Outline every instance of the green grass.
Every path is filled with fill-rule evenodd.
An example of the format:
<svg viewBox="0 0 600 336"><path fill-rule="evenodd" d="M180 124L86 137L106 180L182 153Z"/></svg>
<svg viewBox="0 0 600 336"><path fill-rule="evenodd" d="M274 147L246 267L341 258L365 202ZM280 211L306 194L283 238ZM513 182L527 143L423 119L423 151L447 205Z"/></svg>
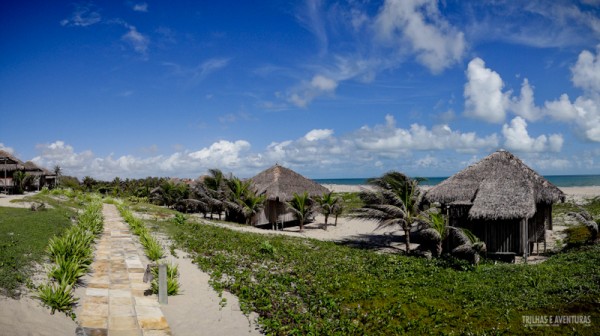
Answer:
<svg viewBox="0 0 600 336"><path fill-rule="evenodd" d="M561 253L538 265L484 264L474 267L452 260L439 259L431 261L399 255L381 254L314 240L240 232L191 222L184 228L166 220L161 225L181 247L191 252L200 268L211 274L211 284L218 290L226 289L237 295L244 311L256 311L260 316L260 322L268 334L281 335L317 334L321 335L460 334L561 334L568 333L593 334L600 320L600 254L600 246L587 246ZM528 329L522 324L522 315L591 315L592 327L573 325L555 327Z"/></svg>
<svg viewBox="0 0 600 336"><path fill-rule="evenodd" d="M70 224L70 217L74 212L62 209L49 209L42 211L32 211L28 209L8 208L0 207L0 294L13 297L18 295L18 288L26 283L31 273L33 262L41 262L45 253L45 249L50 238L63 232Z"/></svg>

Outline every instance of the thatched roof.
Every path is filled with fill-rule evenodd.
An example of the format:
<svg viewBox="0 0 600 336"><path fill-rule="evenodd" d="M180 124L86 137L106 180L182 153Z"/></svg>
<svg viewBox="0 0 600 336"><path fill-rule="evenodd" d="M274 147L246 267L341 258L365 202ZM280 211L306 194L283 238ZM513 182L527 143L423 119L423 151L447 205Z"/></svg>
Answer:
<svg viewBox="0 0 600 336"><path fill-rule="evenodd" d="M328 189L313 181L289 169L276 164L253 177L251 179L259 194L266 194L268 200L290 201L293 197L294 193L299 194L306 192L311 196L319 196L325 193L329 193Z"/></svg>
<svg viewBox="0 0 600 336"><path fill-rule="evenodd" d="M445 180L425 193L424 197L427 201L448 204L455 202L462 204L473 204L468 213L470 218L479 219L501 219L530 218L536 213L536 204L541 203L551 204L560 201L564 201L565 196L562 191L526 165L518 158L508 151L500 150L490 155L482 160Z"/></svg>
<svg viewBox="0 0 600 336"><path fill-rule="evenodd" d="M13 171L17 170L24 169L24 163L17 158L13 156L13 155L6 151L0 150L0 170L2 171L6 170L7 171Z"/></svg>

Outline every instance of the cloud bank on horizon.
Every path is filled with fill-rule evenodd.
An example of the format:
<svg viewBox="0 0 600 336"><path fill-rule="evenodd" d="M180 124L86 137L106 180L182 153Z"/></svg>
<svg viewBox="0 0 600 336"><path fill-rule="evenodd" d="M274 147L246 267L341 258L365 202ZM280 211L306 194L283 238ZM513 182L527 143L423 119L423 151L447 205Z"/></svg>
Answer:
<svg viewBox="0 0 600 336"><path fill-rule="evenodd" d="M7 51L0 58L0 148L49 168L59 164L67 175L99 178L161 176L197 177L212 167L246 177L278 162L313 178L375 176L389 170L399 170L414 176L445 176L453 173L500 148L510 150L543 174L597 174L600 168L600 3L593 1L500 1L489 4L426 0L386 0L373 3L307 0L290 7L268 2L257 5L231 3L182 5L157 2L40 4L41 17L18 3L0 5L0 48Z"/></svg>

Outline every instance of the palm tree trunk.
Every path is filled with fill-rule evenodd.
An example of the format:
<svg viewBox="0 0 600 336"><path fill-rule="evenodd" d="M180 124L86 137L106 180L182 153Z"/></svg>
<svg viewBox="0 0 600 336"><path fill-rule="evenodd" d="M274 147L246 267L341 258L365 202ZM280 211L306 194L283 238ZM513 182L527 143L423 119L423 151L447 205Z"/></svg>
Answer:
<svg viewBox="0 0 600 336"><path fill-rule="evenodd" d="M328 228L328 219L329 215L325 215L324 217L325 217L324 225L324 229L327 230Z"/></svg>
<svg viewBox="0 0 600 336"><path fill-rule="evenodd" d="M407 255L410 254L410 228L408 227L404 227L405 240L406 248L406 253Z"/></svg>
<svg viewBox="0 0 600 336"><path fill-rule="evenodd" d="M304 220L300 220L300 232L303 232L304 230Z"/></svg>

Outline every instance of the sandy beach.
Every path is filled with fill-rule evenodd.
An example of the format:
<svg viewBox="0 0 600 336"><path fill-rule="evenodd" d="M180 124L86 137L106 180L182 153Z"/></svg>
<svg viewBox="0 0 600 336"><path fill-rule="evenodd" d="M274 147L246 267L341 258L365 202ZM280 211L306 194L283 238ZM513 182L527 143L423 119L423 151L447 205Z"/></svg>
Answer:
<svg viewBox="0 0 600 336"><path fill-rule="evenodd" d="M567 201L574 201L579 202L589 198L592 198L600 196L600 186L580 186L576 187L558 187L563 191L567 197L566 198ZM359 192L365 190L372 190L372 187L368 185L349 185L327 184L322 185L334 192ZM421 186L421 190L427 190L431 188L431 186Z"/></svg>

